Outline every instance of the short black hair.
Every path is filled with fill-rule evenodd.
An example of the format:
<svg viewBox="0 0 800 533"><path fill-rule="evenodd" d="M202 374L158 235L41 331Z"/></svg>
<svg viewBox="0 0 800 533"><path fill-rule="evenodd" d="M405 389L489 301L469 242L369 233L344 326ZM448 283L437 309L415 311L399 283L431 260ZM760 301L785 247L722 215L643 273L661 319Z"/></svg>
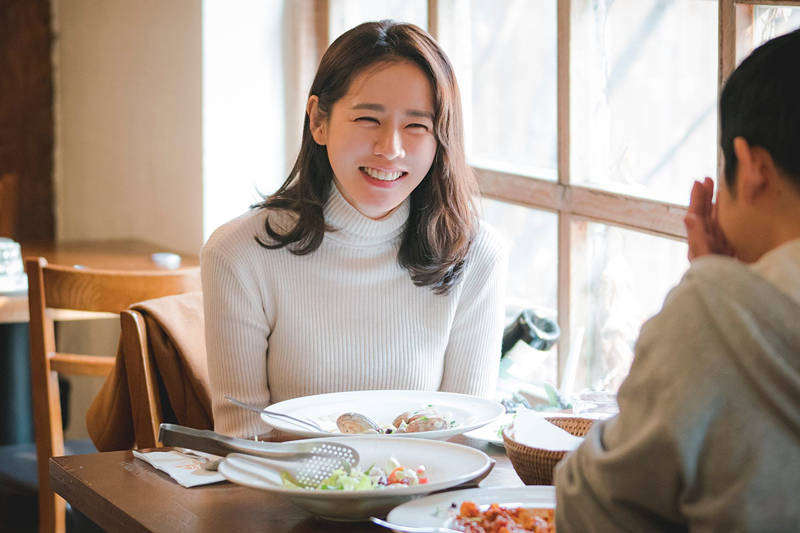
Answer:
<svg viewBox="0 0 800 533"><path fill-rule="evenodd" d="M737 161L733 147L734 137L743 137L752 146L759 146L768 151L776 164L796 187L800 190L800 29L790 33L774 38L756 49L737 67L726 82L721 95L719 108L721 133L720 140L725 162L725 179L729 187L734 186Z"/></svg>

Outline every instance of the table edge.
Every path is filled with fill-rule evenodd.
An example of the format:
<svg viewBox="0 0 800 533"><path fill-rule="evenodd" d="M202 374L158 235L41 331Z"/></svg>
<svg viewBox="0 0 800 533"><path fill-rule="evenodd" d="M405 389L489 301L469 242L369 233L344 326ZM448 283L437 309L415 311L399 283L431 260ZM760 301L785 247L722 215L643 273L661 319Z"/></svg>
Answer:
<svg viewBox="0 0 800 533"><path fill-rule="evenodd" d="M124 533L150 533L149 529L132 517L95 492L84 488L79 494L78 490L83 484L72 473L59 462L60 457L50 457L49 462L49 473L51 489L99 526L105 530Z"/></svg>

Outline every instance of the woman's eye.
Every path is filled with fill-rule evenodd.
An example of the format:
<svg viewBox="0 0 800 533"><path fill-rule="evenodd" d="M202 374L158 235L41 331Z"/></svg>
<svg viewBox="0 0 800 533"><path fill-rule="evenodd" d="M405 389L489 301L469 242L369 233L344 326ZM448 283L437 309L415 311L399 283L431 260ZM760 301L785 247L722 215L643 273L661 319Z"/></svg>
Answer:
<svg viewBox="0 0 800 533"><path fill-rule="evenodd" d="M362 122L373 123L378 124L379 122L376 118L372 117L358 117L354 120L357 122Z"/></svg>
<svg viewBox="0 0 800 533"><path fill-rule="evenodd" d="M413 123L406 126L409 128L422 130L426 131L430 129L427 125L419 123Z"/></svg>

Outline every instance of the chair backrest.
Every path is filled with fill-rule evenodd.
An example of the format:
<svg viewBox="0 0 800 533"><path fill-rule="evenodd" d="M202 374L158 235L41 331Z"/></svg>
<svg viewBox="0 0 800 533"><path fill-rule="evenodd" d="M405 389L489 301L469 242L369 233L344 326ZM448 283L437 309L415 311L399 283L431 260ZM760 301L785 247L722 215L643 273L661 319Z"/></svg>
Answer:
<svg viewBox="0 0 800 533"><path fill-rule="evenodd" d="M59 309L119 314L130 305L136 302L168 295L200 290L199 268L168 271L116 271L48 265L44 258L28 258L26 264L30 321L30 347L34 424L36 440L39 489L39 528L41 532L63 532L65 528L64 501L51 491L49 479L49 458L64 454L61 405L59 395L58 374L71 374L97 376L108 376L116 359L112 356L61 353L56 351L52 309Z"/></svg>
<svg viewBox="0 0 800 533"><path fill-rule="evenodd" d="M17 175L8 173L0 175L0 236L7 237L14 239L15 235L17 204Z"/></svg>
<svg viewBox="0 0 800 533"><path fill-rule="evenodd" d="M144 317L138 310L130 309L121 312L121 339L125 362L136 443L138 448L150 448L160 446L158 439L159 427L164 420L163 405L158 383L157 368L149 349L146 326Z"/></svg>

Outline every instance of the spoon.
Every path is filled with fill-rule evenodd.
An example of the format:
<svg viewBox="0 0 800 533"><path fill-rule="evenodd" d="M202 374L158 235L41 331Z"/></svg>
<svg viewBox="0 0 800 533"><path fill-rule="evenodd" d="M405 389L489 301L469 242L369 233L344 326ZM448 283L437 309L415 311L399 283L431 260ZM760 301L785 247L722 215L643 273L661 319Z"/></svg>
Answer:
<svg viewBox="0 0 800 533"><path fill-rule="evenodd" d="M398 531L410 533L461 533L457 530L445 527L415 527L399 525L385 521L375 517L370 517L370 521L381 526Z"/></svg>
<svg viewBox="0 0 800 533"><path fill-rule="evenodd" d="M250 404L234 398L228 395L224 395L225 399L238 406L254 412L266 414L266 415L290 420L295 423L308 427L315 431L325 433L331 433L312 420L296 417L283 413L268 410L265 408Z"/></svg>

